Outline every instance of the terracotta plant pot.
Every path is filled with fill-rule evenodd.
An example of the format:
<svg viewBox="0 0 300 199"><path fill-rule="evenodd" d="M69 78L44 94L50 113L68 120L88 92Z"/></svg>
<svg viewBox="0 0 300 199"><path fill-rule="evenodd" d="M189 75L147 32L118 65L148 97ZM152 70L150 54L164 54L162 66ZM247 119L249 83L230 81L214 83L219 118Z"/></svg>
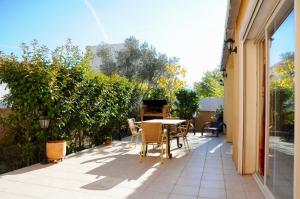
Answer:
<svg viewBox="0 0 300 199"><path fill-rule="evenodd" d="M62 160L66 154L66 141L62 140L55 140L51 141L47 141L46 146L46 152L47 158L49 162L58 161L62 161Z"/></svg>
<svg viewBox="0 0 300 199"><path fill-rule="evenodd" d="M105 145L111 145L112 144L112 140L108 139L109 140L105 140Z"/></svg>

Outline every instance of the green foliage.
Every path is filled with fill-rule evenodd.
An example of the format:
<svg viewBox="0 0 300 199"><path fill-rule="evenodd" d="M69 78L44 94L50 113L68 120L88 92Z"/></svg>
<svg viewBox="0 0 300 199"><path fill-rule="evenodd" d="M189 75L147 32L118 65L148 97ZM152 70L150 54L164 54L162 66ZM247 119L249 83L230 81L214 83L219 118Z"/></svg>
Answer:
<svg viewBox="0 0 300 199"><path fill-rule="evenodd" d="M113 52L112 51L108 44L102 44L104 45L100 45L97 50L97 54L100 58L101 57L102 64L100 67L100 71L105 74L110 76L114 74L118 74L119 69L118 68L116 63L114 60Z"/></svg>
<svg viewBox="0 0 300 199"><path fill-rule="evenodd" d="M167 100L167 95L166 97L165 92L163 88L159 87L152 87L148 88L144 93L146 94L144 94L144 98L142 99L146 99L161 100Z"/></svg>
<svg viewBox="0 0 300 199"><path fill-rule="evenodd" d="M200 98L214 97L218 97L219 98L224 96L224 88L221 84L220 86L220 80L222 80L223 79L222 74L218 69L216 69L212 71L207 71L202 78L203 79L199 82L196 82L194 85L194 89L195 89L197 93Z"/></svg>
<svg viewBox="0 0 300 199"><path fill-rule="evenodd" d="M224 107L223 106L219 106L216 111L215 114L214 114L212 119L218 121L222 121L223 123L224 111Z"/></svg>
<svg viewBox="0 0 300 199"><path fill-rule="evenodd" d="M177 100L175 101L176 111L177 113L180 118L188 119L192 119L195 112L197 112L197 111L199 107L199 99L196 92L192 90L184 89L180 89L176 94L176 98Z"/></svg>
<svg viewBox="0 0 300 199"><path fill-rule="evenodd" d="M281 55L282 58L280 62L273 66L270 71L270 100L271 106L277 107L271 109L272 114L276 116L273 121L275 128L282 129L294 129L294 120L295 116L294 112L295 102L295 81L294 83L295 74L294 53L289 52Z"/></svg>
<svg viewBox="0 0 300 199"><path fill-rule="evenodd" d="M156 77L156 81L159 87L163 89L166 96L170 104L173 105L173 103L175 99L176 98L175 93L184 87L186 83L185 82L185 81L181 79L184 78L186 74L186 69L179 65L172 65L170 64L166 66L165 73L160 76L157 79Z"/></svg>
<svg viewBox="0 0 300 199"><path fill-rule="evenodd" d="M98 49L97 56L101 57L102 63L99 67L100 67L100 71L107 75L118 74L129 79L130 80L134 80L141 83L145 83L151 86L158 86L154 78L158 77L165 72L165 68L167 64L177 63L178 59L176 58L168 58L165 54L157 53L156 49L152 46L145 42L141 44L135 37L131 36L125 40L124 44L124 48L117 52L113 52L110 46L106 44L101 45Z"/></svg>
<svg viewBox="0 0 300 199"><path fill-rule="evenodd" d="M20 149L21 153L21 156L22 162L26 164L27 166L34 162L35 148L35 147L34 143L28 142L30 143L19 144Z"/></svg>
<svg viewBox="0 0 300 199"><path fill-rule="evenodd" d="M91 56L89 50L84 54L81 53L77 46L72 45L69 39L65 45L58 47L51 53L45 46L39 45L35 39L32 43L31 48L23 43L22 47L23 53L21 60L12 55L0 54L0 83L6 83L10 92L4 99L5 103L12 108L13 112L9 117L0 119L4 123L9 124L11 128L15 131L16 137L15 141L23 146L26 151L31 151L32 147L24 143L40 145L45 136L49 139L65 139L72 145L71 139L76 133L95 141L99 140L107 134L111 135L121 130L126 123L126 119L136 113L143 94L143 92L138 84L118 75L113 75L109 77L103 74L98 74L90 69L90 60ZM45 131L41 131L38 120L41 115L46 115L50 120L49 128ZM28 158L28 162L32 162L32 158L30 153L24 152L24 157ZM35 154L43 154L37 151ZM35 150L41 150L36 147ZM38 160L39 156L34 159Z"/></svg>

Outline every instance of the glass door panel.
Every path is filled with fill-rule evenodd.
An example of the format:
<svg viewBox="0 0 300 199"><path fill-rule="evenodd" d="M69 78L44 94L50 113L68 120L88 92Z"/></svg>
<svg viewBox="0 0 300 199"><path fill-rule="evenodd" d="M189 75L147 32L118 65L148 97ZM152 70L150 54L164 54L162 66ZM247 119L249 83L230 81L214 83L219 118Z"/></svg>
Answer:
<svg viewBox="0 0 300 199"><path fill-rule="evenodd" d="M269 151L267 160L266 183L270 191L272 192L276 199L293 199L293 176L294 154L294 67L295 37L294 12L293 10L285 20L276 30L271 36L270 41L270 63L268 80L269 89L269 137L268 141Z"/></svg>

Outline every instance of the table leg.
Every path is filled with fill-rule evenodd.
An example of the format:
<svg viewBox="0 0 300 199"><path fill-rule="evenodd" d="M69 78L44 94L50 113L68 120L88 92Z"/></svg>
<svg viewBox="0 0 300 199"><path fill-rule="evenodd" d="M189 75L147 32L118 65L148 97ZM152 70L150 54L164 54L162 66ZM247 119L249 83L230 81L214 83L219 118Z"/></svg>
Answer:
<svg viewBox="0 0 300 199"><path fill-rule="evenodd" d="M146 145L145 150L145 158L147 156L148 146L149 145Z"/></svg>
<svg viewBox="0 0 300 199"><path fill-rule="evenodd" d="M172 157L172 155L170 151L170 130L168 125L167 132L167 148L166 146L167 150L168 158L171 159Z"/></svg>

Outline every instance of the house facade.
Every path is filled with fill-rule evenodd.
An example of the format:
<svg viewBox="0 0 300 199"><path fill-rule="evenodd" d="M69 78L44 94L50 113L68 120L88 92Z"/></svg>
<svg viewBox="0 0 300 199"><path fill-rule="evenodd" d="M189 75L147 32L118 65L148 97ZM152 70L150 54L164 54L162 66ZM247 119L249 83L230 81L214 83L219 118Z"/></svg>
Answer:
<svg viewBox="0 0 300 199"><path fill-rule="evenodd" d="M233 144L233 159L239 174L252 174L267 198L284 199L300 199L300 0L229 0L225 32L225 39L221 64L224 78L224 120L227 126L226 140Z"/></svg>

